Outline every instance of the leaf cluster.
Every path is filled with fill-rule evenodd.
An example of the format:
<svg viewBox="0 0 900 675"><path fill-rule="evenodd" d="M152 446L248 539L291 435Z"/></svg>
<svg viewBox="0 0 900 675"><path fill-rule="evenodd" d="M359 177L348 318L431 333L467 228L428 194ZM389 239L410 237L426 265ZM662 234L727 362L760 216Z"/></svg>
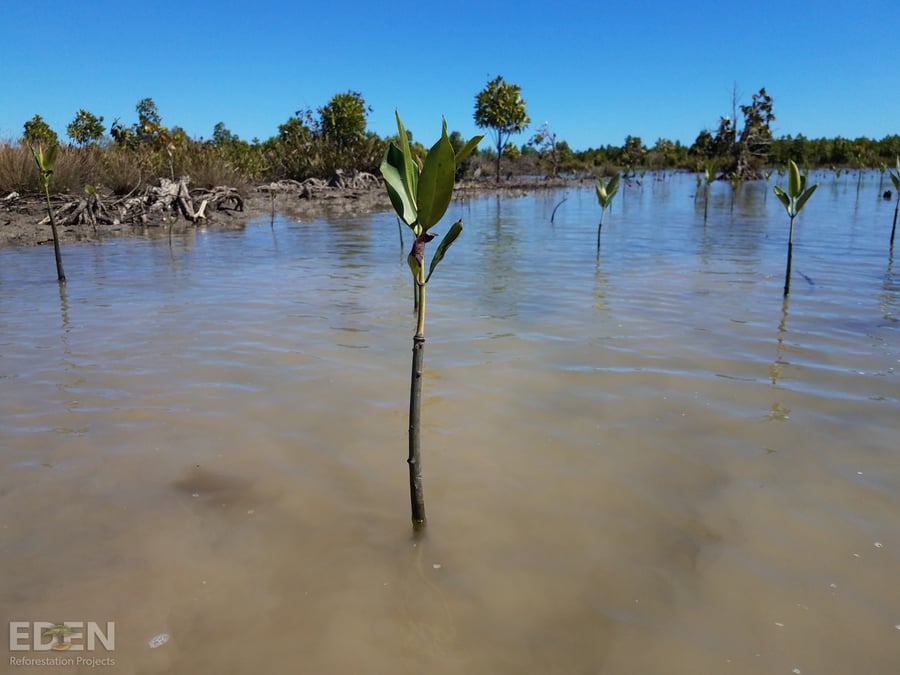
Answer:
<svg viewBox="0 0 900 675"><path fill-rule="evenodd" d="M779 185L773 186L774 192L785 208L792 220L802 209L805 204L818 187L818 183L807 188L807 174L801 174L797 165L793 160L789 160L788 165L788 190L786 191Z"/></svg>
<svg viewBox="0 0 900 675"><path fill-rule="evenodd" d="M450 229L439 245L432 259L427 278L422 279L424 260L424 245L435 236L427 232L444 216L451 200L457 165L471 153L483 137L479 135L472 138L456 153L447 134L446 120L442 125L442 136L429 150L421 164L414 159L410 146L409 137L398 113L396 113L399 147L393 142L386 148L380 167L392 206L400 219L413 230L416 240L408 261L417 283L422 284L426 283L447 250L461 233L463 223L459 220Z"/></svg>
<svg viewBox="0 0 900 675"><path fill-rule="evenodd" d="M58 155L59 145L54 143L49 146L46 152L40 143L37 147L31 146L31 150L36 164L40 173L40 182L46 193L49 191L49 186L53 176L53 172L56 161Z"/></svg>
<svg viewBox="0 0 900 675"><path fill-rule="evenodd" d="M609 181L605 183L600 179L596 186L596 191L598 202L603 210L608 208L618 190L620 175L616 172Z"/></svg>

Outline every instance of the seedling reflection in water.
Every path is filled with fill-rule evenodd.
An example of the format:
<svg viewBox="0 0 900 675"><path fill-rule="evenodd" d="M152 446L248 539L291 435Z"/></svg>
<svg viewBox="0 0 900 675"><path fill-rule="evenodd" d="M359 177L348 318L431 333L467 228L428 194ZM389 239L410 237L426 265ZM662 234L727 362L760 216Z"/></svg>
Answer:
<svg viewBox="0 0 900 675"><path fill-rule="evenodd" d="M432 258L426 276L425 269L425 246L438 235L428 231L442 219L450 203L454 186L456 168L475 148L483 136L474 136L456 154L451 146L444 121L441 137L428 152L421 166L414 161L409 144L408 136L397 112L396 117L400 147L390 143L379 167L392 205L400 220L412 230L415 238L407 260L414 279L416 298L416 331L413 337L413 347L409 417L409 451L408 460L412 520L415 530L423 529L426 524L420 448L421 400L425 337L424 332L426 285L447 251L461 233L463 227L461 219L453 224L442 238Z"/></svg>
<svg viewBox="0 0 900 675"><path fill-rule="evenodd" d="M790 281L792 257L792 242L794 219L817 188L819 184L806 188L807 175L801 175L798 166L793 160L789 160L788 175L788 188L787 192L778 185L773 186L773 191L784 206L790 218L790 225L786 272L784 290L784 297L790 293Z"/></svg>

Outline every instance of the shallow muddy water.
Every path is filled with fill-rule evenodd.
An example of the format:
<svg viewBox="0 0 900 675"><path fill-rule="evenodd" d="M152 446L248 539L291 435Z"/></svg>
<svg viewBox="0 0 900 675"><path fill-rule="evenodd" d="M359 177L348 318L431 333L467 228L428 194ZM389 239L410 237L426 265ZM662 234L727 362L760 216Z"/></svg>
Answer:
<svg viewBox="0 0 900 675"><path fill-rule="evenodd" d="M69 285L60 292L49 248L0 250L0 621L115 621L115 650L79 654L115 658L115 666L61 665L53 673L322 673L887 674L900 669L900 335L900 284L887 248L893 204L878 199L878 175L868 176L857 199L855 177L827 177L796 222L791 298L782 302L788 216L762 183L744 185L732 205L730 185L714 185L706 225L691 175L628 187L607 213L597 265L596 230L599 214L592 188L453 202L445 223L463 217L466 229L429 284L422 444L429 531L418 541L411 536L405 459L413 292L393 215L385 213L336 221L263 220L231 233L196 232L171 242L122 239L63 247ZM9 672L48 672L10 662ZM9 657L42 657L49 652L15 651Z"/></svg>

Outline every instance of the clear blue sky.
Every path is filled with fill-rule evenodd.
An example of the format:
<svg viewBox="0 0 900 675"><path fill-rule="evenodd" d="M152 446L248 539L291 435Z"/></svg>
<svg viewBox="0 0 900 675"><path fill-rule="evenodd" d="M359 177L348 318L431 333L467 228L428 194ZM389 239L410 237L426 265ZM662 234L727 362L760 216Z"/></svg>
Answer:
<svg viewBox="0 0 900 675"><path fill-rule="evenodd" d="M337 92L360 91L371 108L368 127L382 136L393 134L395 107L417 140L429 143L439 135L441 116L467 137L478 132L473 121L474 96L496 74L521 87L533 125L514 141L521 145L543 121L575 149L622 143L628 133L651 145L661 136L690 145L702 128L715 129L720 115L728 115L735 82L744 104L763 85L774 99L775 135L871 137L900 133L900 66L897 52L900 0L790 0L742 2L657 0L508 2L357 1L111 0L6 1L0 12L0 139L20 138L24 121L39 113L61 136L79 108L130 124L136 122L135 104L144 97L154 98L165 124L182 126L193 137L209 137L218 121L245 140L269 138L296 109L321 107Z"/></svg>

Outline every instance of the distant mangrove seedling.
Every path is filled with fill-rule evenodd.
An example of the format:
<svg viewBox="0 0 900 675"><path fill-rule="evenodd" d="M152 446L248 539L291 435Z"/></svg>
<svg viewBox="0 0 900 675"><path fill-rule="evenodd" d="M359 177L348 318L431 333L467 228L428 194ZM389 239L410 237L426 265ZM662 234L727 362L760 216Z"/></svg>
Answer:
<svg viewBox="0 0 900 675"><path fill-rule="evenodd" d="M897 158L897 169L896 173L892 171L890 174L891 179L897 193L897 200L895 204L895 209L893 218L893 222L890 239L890 246L892 250L895 237L896 227L898 216L898 210L900 210L900 155Z"/></svg>
<svg viewBox="0 0 900 675"><path fill-rule="evenodd" d="M778 185L773 186L774 192L785 208L790 218L790 225L784 293L784 297L790 293L790 281L792 258L792 240L794 224L794 219L817 188L818 183L806 188L807 174L801 175L798 166L793 160L789 160L788 173L788 190L786 191Z"/></svg>
<svg viewBox="0 0 900 675"><path fill-rule="evenodd" d="M600 249L601 233L605 215L614 197L618 190L620 177L619 173L615 173L609 181L604 183L603 179L599 179L596 188L596 193L599 205L601 206L601 215L598 227L597 240L597 255L599 259Z"/></svg>
<svg viewBox="0 0 900 675"><path fill-rule="evenodd" d="M59 284L66 284L66 279L63 268L61 256L59 237L50 199L49 188L59 148L58 144L52 143L45 154L42 144L38 145L36 150L34 146L30 147L40 174L40 181L44 191L46 200L48 215L51 227L58 278Z"/></svg>
<svg viewBox="0 0 900 675"><path fill-rule="evenodd" d="M391 203L397 215L413 232L415 239L407 259L414 280L417 300L416 307L417 318L413 344L409 416L409 448L408 461L412 520L414 529L421 530L426 524L420 448L421 398L424 356L425 288L435 269L462 231L463 225L461 220L454 223L441 240L432 258L426 276L425 269L425 248L438 234L428 231L440 221L449 206L453 192L456 168L475 148L483 136L475 136L456 152L450 142L444 121L441 137L428 152L421 167L413 158L407 133L397 112L396 117L400 147L391 142L387 147L380 168Z"/></svg>

